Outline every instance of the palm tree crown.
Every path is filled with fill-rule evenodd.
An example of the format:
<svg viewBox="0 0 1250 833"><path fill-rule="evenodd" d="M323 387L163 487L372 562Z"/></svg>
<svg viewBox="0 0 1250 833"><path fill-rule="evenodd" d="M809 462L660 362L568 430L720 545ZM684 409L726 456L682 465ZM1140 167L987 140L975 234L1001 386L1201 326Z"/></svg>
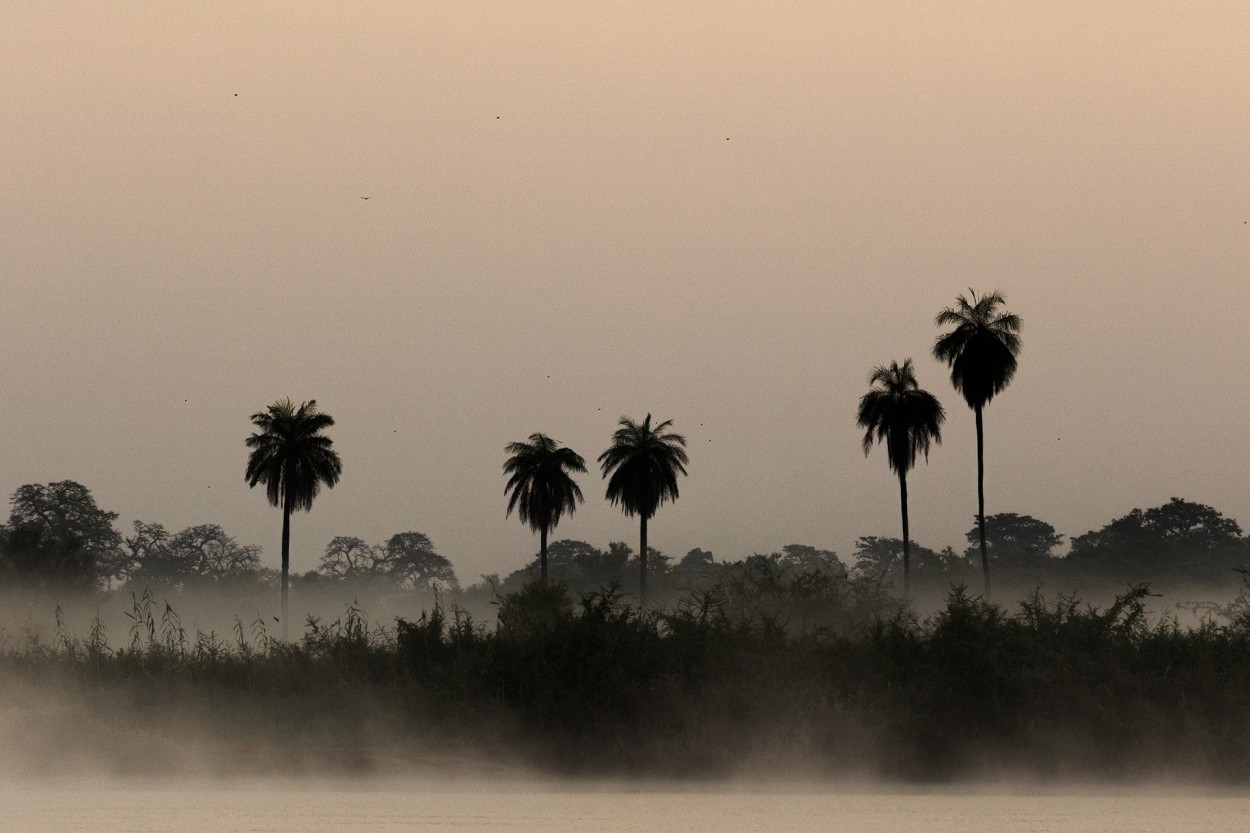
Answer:
<svg viewBox="0 0 1250 833"><path fill-rule="evenodd" d="M939 336L933 348L934 357L947 364L951 371L951 381L970 407L984 406L1010 383L1017 369L1017 357L1021 348L1020 332L1022 324L1021 317L999 309L1004 303L1004 297L995 290L978 299L973 291L969 290L971 302L962 295L958 296L956 306L944 308L936 317L937 326L953 326L952 330Z"/></svg>
<svg viewBox="0 0 1250 833"><path fill-rule="evenodd" d="M274 403L265 410L252 415L251 420L258 430L246 440L246 446L252 450L249 456L245 477L250 488L264 483L267 497L271 505L294 511L309 511L323 484L331 488L338 482L342 471L341 459L332 448L333 441L321 432L334 425L334 418L318 411L315 400L307 401L296 408L289 398Z"/></svg>
<svg viewBox="0 0 1250 833"><path fill-rule="evenodd" d="M876 442L885 445L890 468L901 476L914 467L918 454L924 453L926 460L932 444L941 444L941 427L945 418L944 408L933 395L919 388L910 357L900 366L897 362L875 368L869 378L870 390L861 397L858 408L857 423L866 430L861 444L866 456Z"/></svg>
<svg viewBox="0 0 1250 833"><path fill-rule="evenodd" d="M689 461L685 448L685 438L668 430L672 424L670 420L651 427L651 415L647 414L641 425L626 417L621 418L610 447L598 457L603 476L609 478L606 497L613 505L620 505L627 516L639 515L649 519L660 506L679 497L677 475L687 475L685 467Z"/></svg>
<svg viewBox="0 0 1250 833"><path fill-rule="evenodd" d="M646 607L648 562L647 529L648 520L663 503L676 500L679 495L677 476L687 474L685 467L689 463L685 437L670 431L671 419L652 427L649 413L640 425L627 417L621 417L618 429L614 432L611 446L598 457L603 476L608 479L606 497L614 505L620 505L627 516L640 515L640 582L639 589L640 605Z"/></svg>
<svg viewBox="0 0 1250 833"><path fill-rule="evenodd" d="M564 513L572 514L583 499L582 491L569 473L586 473L585 460L570 448L560 448L558 443L542 433L533 433L527 442L512 442L504 448L510 456L504 464L503 471L510 476L504 490L510 495L507 508L507 516L516 510L521 521L542 535L541 558L543 579L546 579L546 534L555 527Z"/></svg>

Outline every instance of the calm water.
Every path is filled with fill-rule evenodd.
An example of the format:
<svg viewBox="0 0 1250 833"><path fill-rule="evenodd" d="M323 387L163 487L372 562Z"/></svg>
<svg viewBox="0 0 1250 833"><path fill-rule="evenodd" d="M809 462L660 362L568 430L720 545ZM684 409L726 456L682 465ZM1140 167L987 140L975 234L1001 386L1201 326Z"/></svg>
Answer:
<svg viewBox="0 0 1250 833"><path fill-rule="evenodd" d="M1225 794L1197 795L1166 791L1113 794L1005 794L776 791L741 789L563 789L545 785L439 785L428 782L348 787L338 784L281 784L265 790L254 784L229 788L138 787L132 784L7 785L0 789L4 830L25 833L88 831L106 833L166 831L382 833L413 830L492 831L542 831L546 833L589 831L712 833L771 831L974 833L1008 831L1047 833L1086 831L1112 833L1241 831L1250 828L1250 797Z"/></svg>

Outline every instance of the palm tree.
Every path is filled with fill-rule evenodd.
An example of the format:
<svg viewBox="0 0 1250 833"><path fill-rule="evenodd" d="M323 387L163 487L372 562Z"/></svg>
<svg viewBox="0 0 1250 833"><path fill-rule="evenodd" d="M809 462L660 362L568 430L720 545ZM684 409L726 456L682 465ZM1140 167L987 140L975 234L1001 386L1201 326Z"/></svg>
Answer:
<svg viewBox="0 0 1250 833"><path fill-rule="evenodd" d="M999 309L1005 303L1003 296L995 290L978 298L970 288L971 302L961 294L957 299L957 306L944 308L936 317L938 327L952 325L953 329L939 336L933 348L933 356L950 367L952 384L974 411L976 424L978 473L978 523L986 599L990 597L990 579L985 527L983 430L982 408L997 394L1003 391L1011 381L1017 369L1017 357L1021 348L1020 332L1022 325L1021 317Z"/></svg>
<svg viewBox="0 0 1250 833"><path fill-rule="evenodd" d="M915 465L917 453L923 453L927 461L931 444L941 444L940 428L945 418L943 407L933 395L919 388L914 372L912 361L909 357L901 367L897 362L877 367L869 376L870 390L860 398L856 423L864 429L863 449L866 456L876 442L885 444L889 467L898 474L901 501L904 580L904 598L910 598L910 544L906 474Z"/></svg>
<svg viewBox="0 0 1250 833"><path fill-rule="evenodd" d="M672 424L670 420L651 427L651 414L640 425L627 417L621 417L611 445L598 459L604 478L610 477L605 497L614 505L619 504L627 516L640 515L640 605L645 607L647 599L647 522L661 504L678 499L677 474L686 475L685 465L689 463L685 438L668 430Z"/></svg>
<svg viewBox="0 0 1250 833"><path fill-rule="evenodd" d="M309 511L322 485L332 488L340 478L342 466L339 456L332 448L332 440L321 432L335 424L332 417L317 410L315 399L308 401L296 408L288 398L274 403L265 410L252 415L251 420L258 430L245 443L251 449L245 475L249 488L264 483L269 503L283 509L281 569L281 627L283 640L288 638L288 597L291 512L299 510Z"/></svg>
<svg viewBox="0 0 1250 833"><path fill-rule="evenodd" d="M540 569L541 583L546 586L548 579L548 533L557 526L563 513L573 514L577 504L583 501L583 494L569 473L586 473L584 458L568 448L560 448L558 443L542 433L533 433L527 442L516 442L506 445L505 452L511 455L503 466L504 474L510 475L504 490L510 495L507 510L508 517L516 509L521 521L540 534Z"/></svg>

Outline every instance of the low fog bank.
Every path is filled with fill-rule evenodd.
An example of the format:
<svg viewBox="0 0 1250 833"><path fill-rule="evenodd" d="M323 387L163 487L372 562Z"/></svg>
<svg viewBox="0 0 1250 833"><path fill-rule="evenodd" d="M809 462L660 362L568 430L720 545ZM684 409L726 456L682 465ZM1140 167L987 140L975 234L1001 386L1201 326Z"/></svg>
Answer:
<svg viewBox="0 0 1250 833"><path fill-rule="evenodd" d="M132 776L141 778L283 776L554 777L915 784L1026 783L1250 783L1250 595L1194 612L1197 626L1184 625L1143 588L1100 606L1035 592L1009 605L995 605L957 588L930 614L902 604L883 586L820 571L779 573L761 570L644 613L614 588L578 594L561 582L496 594L490 626L448 598L419 600L425 611L375 620L359 598L311 620L292 643L278 640L272 627L243 620L221 595L170 599L136 595L118 611L85 596L40 620L30 605L54 599L27 595L9 600L8 615L28 619L7 637L0 663L0 771L11 777Z"/></svg>

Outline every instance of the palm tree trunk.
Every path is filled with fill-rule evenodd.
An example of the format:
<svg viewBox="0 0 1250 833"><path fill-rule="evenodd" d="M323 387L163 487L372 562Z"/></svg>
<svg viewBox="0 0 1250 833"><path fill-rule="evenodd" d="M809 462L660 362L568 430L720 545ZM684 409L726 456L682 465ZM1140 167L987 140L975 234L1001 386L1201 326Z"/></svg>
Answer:
<svg viewBox="0 0 1250 833"><path fill-rule="evenodd" d="M984 490L984 467L982 406L978 405L975 409L975 417L977 436L978 492L978 512L977 516L980 548L984 579L984 596L986 601L990 601L991 591L990 576L986 540Z"/></svg>
<svg viewBox="0 0 1250 833"><path fill-rule="evenodd" d="M540 530L540 581L543 586L548 585L548 531L545 525Z"/></svg>
<svg viewBox="0 0 1250 833"><path fill-rule="evenodd" d="M640 608L645 608L647 603L647 519L646 514L641 514L640 535Z"/></svg>
<svg viewBox="0 0 1250 833"><path fill-rule="evenodd" d="M283 514L283 524L281 546L281 600L280 611L281 637L285 643L288 639L288 595L290 548L290 527L291 503L288 498L284 501Z"/></svg>
<svg viewBox="0 0 1250 833"><path fill-rule="evenodd" d="M910 599L910 544L906 476L906 472L899 472L902 523L903 545L904 589L903 595L905 601Z"/></svg>

